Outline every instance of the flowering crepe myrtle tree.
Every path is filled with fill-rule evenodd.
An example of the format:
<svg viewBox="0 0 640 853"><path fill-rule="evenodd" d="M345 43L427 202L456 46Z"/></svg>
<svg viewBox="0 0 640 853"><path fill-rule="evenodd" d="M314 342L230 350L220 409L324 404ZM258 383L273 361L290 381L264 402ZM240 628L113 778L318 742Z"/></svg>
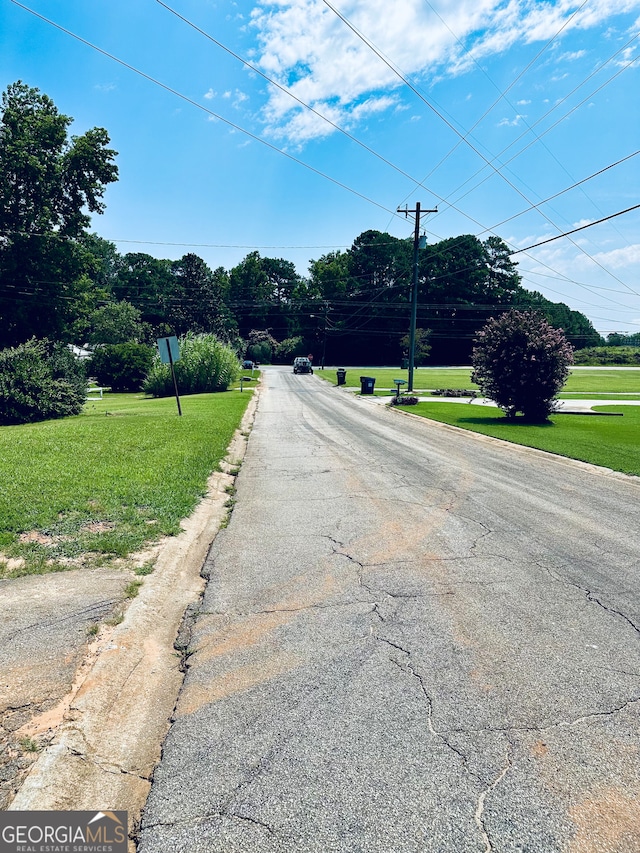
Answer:
<svg viewBox="0 0 640 853"><path fill-rule="evenodd" d="M484 395L496 402L510 419L519 412L530 422L545 422L553 410L557 394L566 382L573 359L573 349L561 329L554 328L537 312L512 309L489 321L474 340L472 381L479 385Z"/></svg>

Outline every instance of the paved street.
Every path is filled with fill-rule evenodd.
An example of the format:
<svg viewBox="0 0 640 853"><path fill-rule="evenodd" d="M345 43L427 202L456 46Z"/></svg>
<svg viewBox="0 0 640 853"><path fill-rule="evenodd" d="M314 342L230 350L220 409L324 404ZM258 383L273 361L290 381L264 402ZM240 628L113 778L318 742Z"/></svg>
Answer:
<svg viewBox="0 0 640 853"><path fill-rule="evenodd" d="M402 415L308 376L294 376L289 368L268 368L245 461L237 480L237 501L228 527L219 533L204 567L209 581L192 636L189 667L144 816L139 853L331 853L460 853L490 851L541 853L633 853L640 850L640 483L636 480Z"/></svg>

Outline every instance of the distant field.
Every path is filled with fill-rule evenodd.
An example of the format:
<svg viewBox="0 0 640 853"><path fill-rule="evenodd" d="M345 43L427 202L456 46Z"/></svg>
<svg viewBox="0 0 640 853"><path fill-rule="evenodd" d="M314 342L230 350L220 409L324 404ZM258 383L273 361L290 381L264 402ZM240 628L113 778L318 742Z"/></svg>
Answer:
<svg viewBox="0 0 640 853"><path fill-rule="evenodd" d="M494 408L467 405L456 403L425 402L409 407L405 411L461 428L481 433L515 443L536 448L640 477L640 455L638 451L640 436L640 406L600 407L597 411L620 412L624 417L601 417L590 415L552 415L550 424L534 425L509 421Z"/></svg>
<svg viewBox="0 0 640 853"><path fill-rule="evenodd" d="M626 399L640 398L640 368L581 368L572 371L563 392L572 397L579 395L583 397L605 397L619 395L624 395ZM469 368L439 368L419 367L414 372L414 392L426 392L431 390L447 388L477 390L477 386L471 382ZM408 371L399 369L385 368L346 367L346 386L356 388L360 388L360 376L370 376L376 379L375 389L377 394L391 393L395 391L394 379L408 379ZM329 382L336 383L336 368L315 369L315 374Z"/></svg>

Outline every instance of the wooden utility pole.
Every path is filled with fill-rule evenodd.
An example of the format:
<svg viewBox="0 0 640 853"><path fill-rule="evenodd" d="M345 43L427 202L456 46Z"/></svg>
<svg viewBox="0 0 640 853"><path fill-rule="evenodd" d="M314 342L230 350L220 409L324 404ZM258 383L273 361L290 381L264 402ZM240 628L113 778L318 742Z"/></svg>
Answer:
<svg viewBox="0 0 640 853"><path fill-rule="evenodd" d="M418 285L418 268L419 248L426 246L426 238L424 238L424 245L421 247L420 229L421 207L420 202L417 201L415 210L403 209L398 209L397 213L404 213L407 218L409 214L415 214L414 245L413 272L412 281L412 295L409 352L408 379L408 392L413 393L413 380L415 360L415 346L417 315ZM422 211L425 213L436 213L438 208Z"/></svg>

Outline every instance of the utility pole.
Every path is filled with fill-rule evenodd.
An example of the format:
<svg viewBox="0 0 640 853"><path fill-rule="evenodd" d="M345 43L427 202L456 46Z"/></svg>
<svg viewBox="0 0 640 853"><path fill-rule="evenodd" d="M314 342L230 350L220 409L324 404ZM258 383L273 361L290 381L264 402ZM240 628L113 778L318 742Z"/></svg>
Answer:
<svg viewBox="0 0 640 853"><path fill-rule="evenodd" d="M420 202L417 201L415 210L403 209L398 209L397 213L404 213L407 218L409 214L415 214L414 247L413 269L412 284L412 298L410 332L408 378L408 393L413 392L413 379L415 359L415 346L417 315L418 283L418 266L419 248L426 248L426 237L421 239L419 231L420 229L421 207ZM436 213L438 208L422 211L424 213Z"/></svg>

